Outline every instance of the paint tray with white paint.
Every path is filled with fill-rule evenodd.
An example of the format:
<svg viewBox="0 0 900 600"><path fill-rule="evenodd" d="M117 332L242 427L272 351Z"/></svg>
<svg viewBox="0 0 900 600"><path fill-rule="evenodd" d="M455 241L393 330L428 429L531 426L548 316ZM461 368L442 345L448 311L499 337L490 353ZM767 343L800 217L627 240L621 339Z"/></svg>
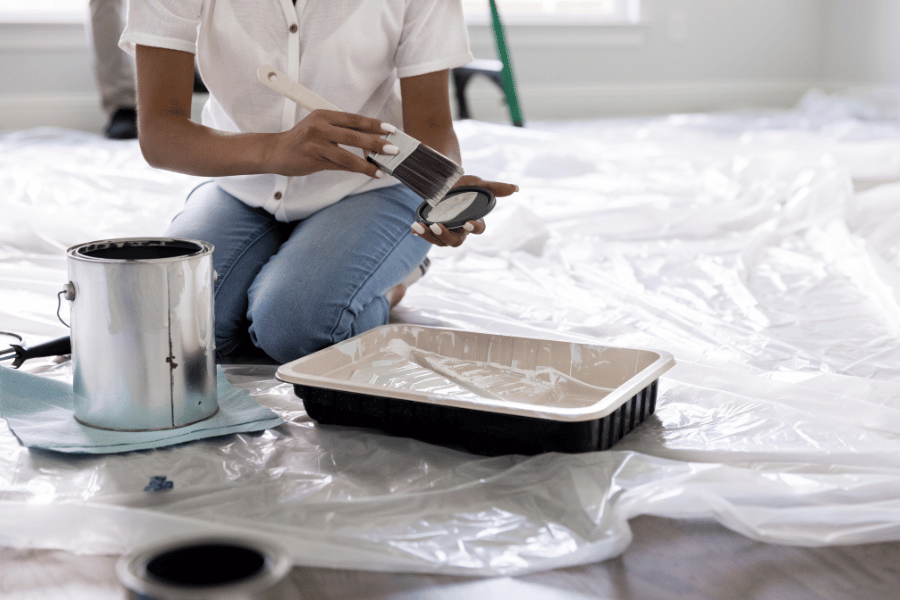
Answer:
<svg viewBox="0 0 900 600"><path fill-rule="evenodd" d="M378 428L389 433L461 448L482 455L515 454L537 454L550 451L583 452L608 449L655 411L658 377L676 364L672 355L666 352L555 341L400 324L382 326L280 367L276 378L293 385L309 416L320 424Z"/></svg>

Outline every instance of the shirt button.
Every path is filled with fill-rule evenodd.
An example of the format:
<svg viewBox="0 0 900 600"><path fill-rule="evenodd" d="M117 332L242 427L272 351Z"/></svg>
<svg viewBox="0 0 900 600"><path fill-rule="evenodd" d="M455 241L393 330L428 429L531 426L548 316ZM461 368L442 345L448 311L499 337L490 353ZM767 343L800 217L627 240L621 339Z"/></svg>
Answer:
<svg viewBox="0 0 900 600"><path fill-rule="evenodd" d="M282 192L278 191L279 192L275 192L274 197L276 200L280 200L282 197Z"/></svg>
<svg viewBox="0 0 900 600"><path fill-rule="evenodd" d="M289 29L291 33L295 33L298 31L298 27L296 24L292 24Z"/></svg>

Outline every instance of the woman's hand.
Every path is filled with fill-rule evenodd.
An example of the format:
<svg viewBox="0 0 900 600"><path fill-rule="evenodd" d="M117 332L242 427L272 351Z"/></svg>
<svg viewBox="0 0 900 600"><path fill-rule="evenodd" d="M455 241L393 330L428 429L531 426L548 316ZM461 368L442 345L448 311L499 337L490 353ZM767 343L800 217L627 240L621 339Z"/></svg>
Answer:
<svg viewBox="0 0 900 600"><path fill-rule="evenodd" d="M269 159L270 172L287 176L302 176L325 170L341 170L362 173L371 177L382 178L387 176L375 166L359 156L339 146L342 145L389 155L397 154L399 149L380 136L395 130L393 126L371 118L355 114L324 110L315 110L288 131L278 134Z"/></svg>
<svg viewBox="0 0 900 600"><path fill-rule="evenodd" d="M453 128L453 122L449 100L449 71L443 70L400 79L403 108L404 131L409 135L461 165L461 155L457 138ZM418 222L412 224L412 232L434 245L456 247L462 244L469 233L480 234L486 229L483 220L465 222L463 228L451 231L441 224L433 224L430 229ZM501 197L510 195L518 190L518 186L507 183L487 181L475 176L463 176L454 186L480 186L488 189L496 196Z"/></svg>
<svg viewBox="0 0 900 600"><path fill-rule="evenodd" d="M464 224L463 228L450 230L441 224L432 224L430 228L421 223L417 222L412 225L412 230L414 234L434 245L457 247L464 242L469 233L479 235L486 229L483 219L473 221L469 221ZM500 182L486 181L476 176L464 175L453 187L468 186L479 186L488 189L497 197L509 196L519 190L518 185Z"/></svg>

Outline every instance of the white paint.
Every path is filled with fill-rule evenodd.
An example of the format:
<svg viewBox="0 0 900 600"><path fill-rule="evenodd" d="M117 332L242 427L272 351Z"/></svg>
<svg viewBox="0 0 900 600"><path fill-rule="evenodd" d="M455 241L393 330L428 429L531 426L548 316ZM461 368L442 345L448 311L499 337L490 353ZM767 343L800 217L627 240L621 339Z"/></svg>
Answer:
<svg viewBox="0 0 900 600"><path fill-rule="evenodd" d="M452 220L456 218L471 205L478 196L478 192L467 192L459 194L453 195L441 201L435 206L431 210L427 215L428 220L437 223L444 223Z"/></svg>
<svg viewBox="0 0 900 600"><path fill-rule="evenodd" d="M410 391L429 395L471 400L494 405L498 403L513 403L544 407L581 408L592 405L613 390L587 384L548 366L539 366L535 369L518 368L515 360L513 365L476 361L442 355L417 348L398 338L393 338L379 351L358 361L350 369L349 380L377 388Z"/></svg>

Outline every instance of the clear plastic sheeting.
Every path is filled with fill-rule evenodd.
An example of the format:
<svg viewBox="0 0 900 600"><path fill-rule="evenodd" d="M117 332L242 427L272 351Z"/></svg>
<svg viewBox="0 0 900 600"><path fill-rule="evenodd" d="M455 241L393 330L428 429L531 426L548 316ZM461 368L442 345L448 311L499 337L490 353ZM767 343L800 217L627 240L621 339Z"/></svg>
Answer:
<svg viewBox="0 0 900 600"><path fill-rule="evenodd" d="M67 456L23 449L8 431L0 433L0 542L8 546L58 548L80 553L118 553L171 536L205 532L263 535L284 545L299 564L360 569L467 574L514 574L602 560L625 551L631 538L627 520L640 514L676 518L707 517L757 541L812 546L900 540L900 182L900 129L893 90L876 96L807 95L794 111L671 116L666 118L530 125L523 129L467 121L456 124L468 172L519 184L522 192L499 200L483 236L472 236L460 249L435 248L429 273L410 289L393 320L492 333L669 351L679 364L660 379L657 413L609 451L576 455L482 457L371 431L315 425L289 386L274 379L274 366L232 365L226 376L288 422L262 434L236 435L119 456ZM197 180L150 169L135 145L62 130L40 130L0 136L0 329L18 331L33 343L66 332L56 319L56 294L66 274L62 248L91 239L160 233ZM51 378L71 379L70 362L40 361L26 367ZM143 492L153 476L166 476L174 487L164 492Z"/></svg>

